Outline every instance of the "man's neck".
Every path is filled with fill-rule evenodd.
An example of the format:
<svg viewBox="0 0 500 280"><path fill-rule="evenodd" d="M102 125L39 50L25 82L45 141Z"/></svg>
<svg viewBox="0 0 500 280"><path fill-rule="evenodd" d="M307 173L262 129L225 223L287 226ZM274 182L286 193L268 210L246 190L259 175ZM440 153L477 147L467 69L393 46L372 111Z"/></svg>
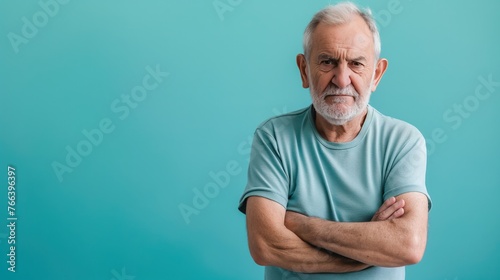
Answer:
<svg viewBox="0 0 500 280"><path fill-rule="evenodd" d="M319 114L315 111L315 125L317 130L321 136L325 139L330 142L342 143L351 141L358 135L361 130L367 115L367 107L360 114L350 121L342 125L334 125L330 123Z"/></svg>

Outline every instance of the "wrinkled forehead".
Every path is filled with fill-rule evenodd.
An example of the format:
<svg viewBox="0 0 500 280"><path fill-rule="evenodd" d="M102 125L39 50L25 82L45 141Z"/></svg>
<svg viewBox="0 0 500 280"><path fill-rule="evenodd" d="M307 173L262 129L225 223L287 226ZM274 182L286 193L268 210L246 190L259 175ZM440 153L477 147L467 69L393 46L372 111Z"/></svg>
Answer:
<svg viewBox="0 0 500 280"><path fill-rule="evenodd" d="M323 52L332 53L332 55L339 52L346 53L346 52L360 54L369 57L374 57L374 47L373 36L366 23L360 16L355 16L353 19L346 23L338 25L335 25L320 23L314 31L312 35L312 55Z"/></svg>

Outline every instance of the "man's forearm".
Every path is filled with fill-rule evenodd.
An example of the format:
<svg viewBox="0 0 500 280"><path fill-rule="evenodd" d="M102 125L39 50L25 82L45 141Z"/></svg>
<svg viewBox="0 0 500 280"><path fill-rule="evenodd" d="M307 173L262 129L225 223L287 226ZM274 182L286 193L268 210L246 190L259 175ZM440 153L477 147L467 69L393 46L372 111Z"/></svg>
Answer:
<svg viewBox="0 0 500 280"><path fill-rule="evenodd" d="M407 250L411 250L411 245L406 243L404 239L395 237L393 234L386 234L383 232L396 232L392 221L371 222L359 223L345 223L328 221L317 218L310 218L301 231L297 232L300 237L314 245L341 254L345 255L356 260L379 266L403 266L414 262L409 257Z"/></svg>
<svg viewBox="0 0 500 280"><path fill-rule="evenodd" d="M287 214L287 227L304 240L314 245L370 265L383 266L402 266L419 262L425 249L427 216L420 208L425 207L425 212L428 205L423 205L423 199L417 197L408 208L414 210L406 211L403 218L382 221L355 223L341 222L335 222L314 218L307 217L300 214Z"/></svg>
<svg viewBox="0 0 500 280"><path fill-rule="evenodd" d="M273 243L259 246L259 253L252 252L257 263L266 266L277 266L294 272L311 273L344 273L362 270L370 266L365 264L311 245L305 242L291 232L289 236Z"/></svg>

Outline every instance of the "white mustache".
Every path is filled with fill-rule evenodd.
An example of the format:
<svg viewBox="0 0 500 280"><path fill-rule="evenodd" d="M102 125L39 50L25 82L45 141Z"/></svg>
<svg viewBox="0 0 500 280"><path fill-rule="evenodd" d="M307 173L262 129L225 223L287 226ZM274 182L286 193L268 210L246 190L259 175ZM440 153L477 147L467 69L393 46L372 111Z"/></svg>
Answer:
<svg viewBox="0 0 500 280"><path fill-rule="evenodd" d="M339 88L334 88L333 86L329 86L323 93L323 97L332 96L341 96L339 95L347 96L351 96L357 98L359 95L352 85L349 86L341 89Z"/></svg>

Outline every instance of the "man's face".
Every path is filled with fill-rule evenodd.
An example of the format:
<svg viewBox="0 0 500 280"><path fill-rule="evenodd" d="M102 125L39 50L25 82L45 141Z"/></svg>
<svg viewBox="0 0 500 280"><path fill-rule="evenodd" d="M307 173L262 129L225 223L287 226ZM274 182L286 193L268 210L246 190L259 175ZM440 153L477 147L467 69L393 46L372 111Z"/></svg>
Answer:
<svg viewBox="0 0 500 280"><path fill-rule="evenodd" d="M312 35L312 43L310 53L307 61L303 61L303 67L301 67L298 56L299 69L301 68L303 87L309 87L314 106L317 112L333 125L341 125L352 119L364 111L369 100L370 95L375 89L388 62L384 59L383 71L378 76L375 70L380 67L375 60L373 37L366 23L360 16L356 16L348 23L335 26L323 24L319 24Z"/></svg>

